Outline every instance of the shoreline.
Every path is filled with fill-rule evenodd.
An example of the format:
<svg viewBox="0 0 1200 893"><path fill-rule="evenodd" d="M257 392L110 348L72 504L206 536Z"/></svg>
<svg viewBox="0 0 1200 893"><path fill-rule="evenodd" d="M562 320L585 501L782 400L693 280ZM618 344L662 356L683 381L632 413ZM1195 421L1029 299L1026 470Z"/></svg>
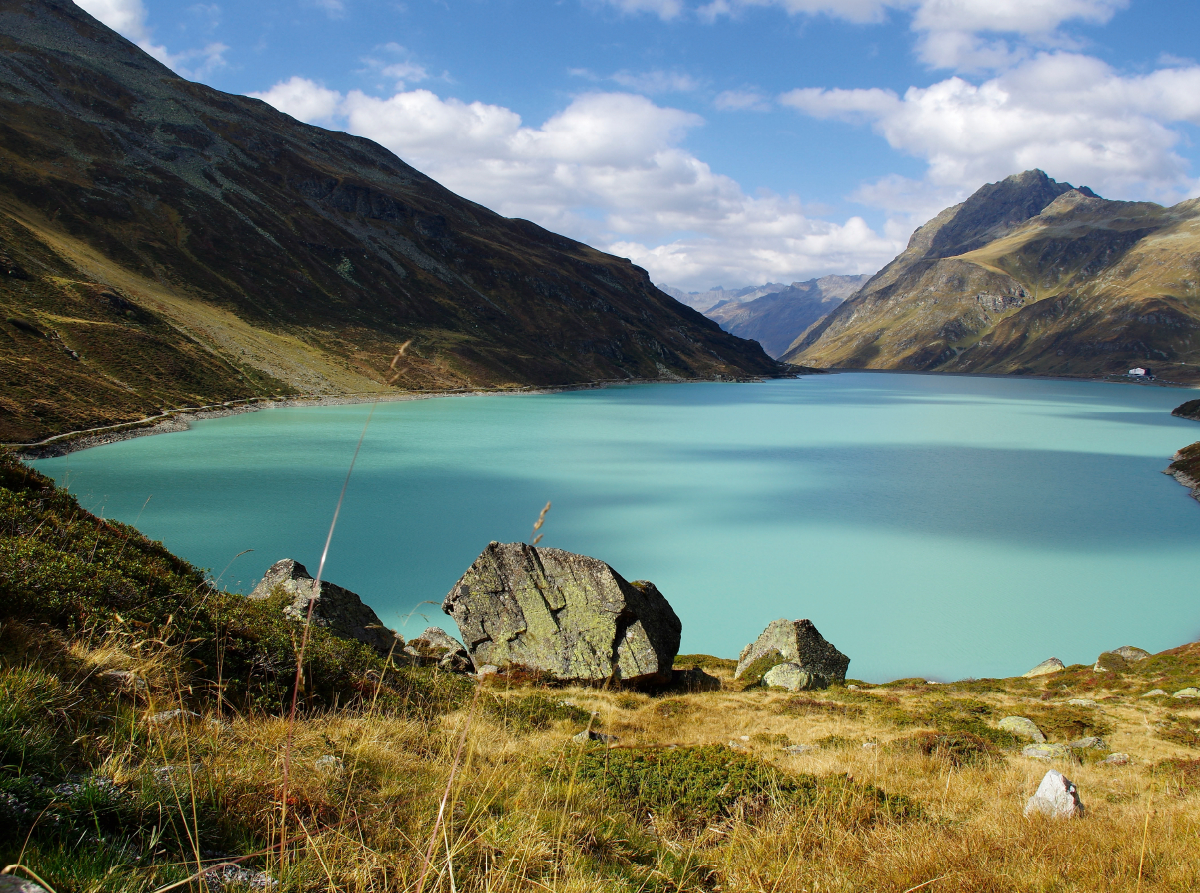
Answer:
<svg viewBox="0 0 1200 893"><path fill-rule="evenodd" d="M138 420L61 433L34 443L0 445L13 451L22 461L62 457L75 452L145 436L183 432L191 428L191 421L226 417L278 407L308 407L403 402L449 397L523 395L538 395L602 389L624 385L706 383L748 383L775 380L755 377L742 379L696 379L674 378L642 379L612 379L563 385L525 386L509 388L467 388L431 391L382 392L377 394L310 395L252 398L194 407L180 407ZM791 378L818 373L807 371L783 374L778 378Z"/></svg>

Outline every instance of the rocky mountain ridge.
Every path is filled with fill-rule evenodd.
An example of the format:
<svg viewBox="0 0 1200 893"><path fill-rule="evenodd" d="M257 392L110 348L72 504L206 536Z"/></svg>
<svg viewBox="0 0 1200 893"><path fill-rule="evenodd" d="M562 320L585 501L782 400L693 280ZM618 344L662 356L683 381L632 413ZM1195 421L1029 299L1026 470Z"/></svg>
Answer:
<svg viewBox="0 0 1200 893"><path fill-rule="evenodd" d="M58 432L138 419L165 408L285 394L366 394L390 391L540 385L654 378L735 378L777 374L779 367L754 344L736 338L655 288L643 269L522 220L509 220L454 194L368 140L299 123L262 102L189 83L66 0L0 1L0 320L0 441L27 442Z"/></svg>
<svg viewBox="0 0 1200 893"><path fill-rule="evenodd" d="M1135 365L1152 364L1158 378L1183 383L1200 382L1200 343L1192 343L1200 320L1200 199L1166 208L1153 203L1104 200L1087 188L1054 181L1035 169L983 187L963 203L947 209L915 232L907 248L853 296L796 341L782 357L786 361L826 367L1055 375L1071 377L1119 376Z"/></svg>
<svg viewBox="0 0 1200 893"><path fill-rule="evenodd" d="M870 277L866 275L831 275L804 281L798 281L767 294L743 300L727 300L703 311L726 331L741 337L758 341L771 357L781 357L796 340L865 284Z"/></svg>

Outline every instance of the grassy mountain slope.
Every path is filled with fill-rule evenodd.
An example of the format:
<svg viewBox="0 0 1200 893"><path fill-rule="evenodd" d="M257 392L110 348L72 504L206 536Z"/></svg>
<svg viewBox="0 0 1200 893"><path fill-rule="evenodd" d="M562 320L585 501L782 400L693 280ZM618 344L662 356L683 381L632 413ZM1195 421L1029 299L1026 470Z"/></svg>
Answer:
<svg viewBox="0 0 1200 893"><path fill-rule="evenodd" d="M705 315L719 323L724 330L741 337L758 341L769 355L778 357L785 353L795 340L864 284L868 276L840 276L834 275L792 284L775 292L746 301L724 303L705 311Z"/></svg>
<svg viewBox="0 0 1200 893"><path fill-rule="evenodd" d="M963 204L948 209L915 232L907 249L850 299L789 349L784 360L835 367L1092 376L1123 373L1134 364L1150 364L1160 379L1189 383L1200 381L1200 341L1192 342L1200 320L1200 201L1191 200L1167 209L1151 203L1109 201L1050 179L1040 171L1030 171L982 188Z"/></svg>
<svg viewBox="0 0 1200 893"><path fill-rule="evenodd" d="M453 194L370 141L301 124L254 99L226 94L183 80L66 0L0 0L0 262L0 309L6 319L0 339L0 440L28 440L67 428L134 419L161 407L291 392L342 393L384 390L398 343L413 340L395 386L420 389L547 384L661 376L704 377L774 374L778 367L755 346L732 336L656 289L642 269L524 221L506 219Z"/></svg>

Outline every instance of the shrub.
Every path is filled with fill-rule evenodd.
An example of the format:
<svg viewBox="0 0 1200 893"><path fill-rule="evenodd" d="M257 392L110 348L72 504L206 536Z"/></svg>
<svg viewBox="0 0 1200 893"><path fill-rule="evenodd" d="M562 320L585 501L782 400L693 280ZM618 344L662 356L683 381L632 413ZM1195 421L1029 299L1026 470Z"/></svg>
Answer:
<svg viewBox="0 0 1200 893"><path fill-rule="evenodd" d="M946 760L955 767L979 764L1003 758L995 744L973 733L960 731L956 732L923 733L895 742L895 746L900 749Z"/></svg>
<svg viewBox="0 0 1200 893"><path fill-rule="evenodd" d="M916 804L905 797L890 795L873 786L857 783L844 776L821 778L809 775L790 775L754 757L719 746L706 746L659 750L586 748L579 758L578 776L633 812L669 815L678 821L694 825L737 814L748 819L772 807L803 808L821 807L843 811L857 821L912 817L920 812Z"/></svg>

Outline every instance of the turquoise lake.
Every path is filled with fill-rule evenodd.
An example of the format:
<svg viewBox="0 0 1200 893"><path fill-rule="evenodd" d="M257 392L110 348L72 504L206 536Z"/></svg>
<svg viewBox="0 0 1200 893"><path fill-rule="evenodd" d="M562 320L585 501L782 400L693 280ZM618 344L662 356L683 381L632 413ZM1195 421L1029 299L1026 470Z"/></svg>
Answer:
<svg viewBox="0 0 1200 893"><path fill-rule="evenodd" d="M1175 450L1200 438L1200 425L1168 415L1191 391L1114 384L896 374L849 373L752 384L702 383L633 386L547 395L454 397L377 405L349 488L324 577L359 593L389 625L410 637L432 622L456 631L437 605L488 541L528 541L539 510L552 500L541 543L602 558L627 578L654 580L683 620L683 651L735 656L772 618L808 618L851 659L849 676L874 681L915 675L938 680L1019 674L1053 654L1068 663L1093 661L1100 651L1130 643L1156 652L1200 637L1196 560L1200 537L1200 504L1162 471ZM134 524L234 589L248 591L271 562L291 556L315 570L340 488L370 405L279 408L195 423L189 432L140 438L35 463L95 513Z"/></svg>

